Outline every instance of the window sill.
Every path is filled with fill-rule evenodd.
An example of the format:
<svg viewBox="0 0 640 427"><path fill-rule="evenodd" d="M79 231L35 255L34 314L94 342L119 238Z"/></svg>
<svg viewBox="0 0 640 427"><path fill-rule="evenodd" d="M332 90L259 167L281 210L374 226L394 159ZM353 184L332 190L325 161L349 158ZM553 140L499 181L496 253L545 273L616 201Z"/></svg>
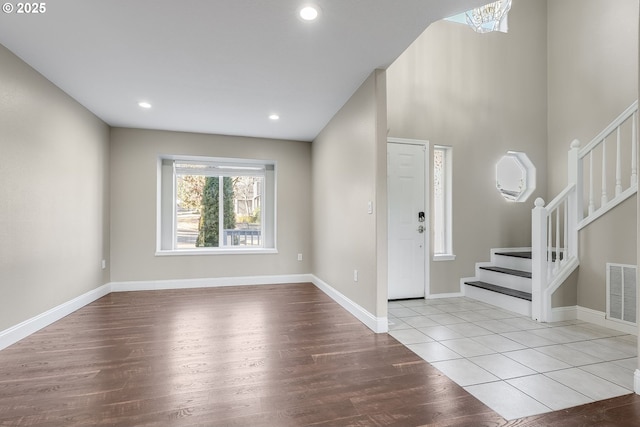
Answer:
<svg viewBox="0 0 640 427"><path fill-rule="evenodd" d="M258 254L262 255L267 254L276 254L279 252L274 248L254 248L250 249L195 249L173 250L157 250L154 256L181 256L224 255L243 255Z"/></svg>
<svg viewBox="0 0 640 427"><path fill-rule="evenodd" d="M453 254L439 254L433 256L433 260L434 262L443 261L454 261L456 258L457 257Z"/></svg>

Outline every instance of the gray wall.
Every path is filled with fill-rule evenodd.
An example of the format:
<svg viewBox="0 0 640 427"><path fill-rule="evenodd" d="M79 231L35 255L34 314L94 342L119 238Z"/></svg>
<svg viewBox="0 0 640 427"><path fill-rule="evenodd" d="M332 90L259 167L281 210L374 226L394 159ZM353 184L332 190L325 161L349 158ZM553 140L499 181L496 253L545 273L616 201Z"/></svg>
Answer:
<svg viewBox="0 0 640 427"><path fill-rule="evenodd" d="M287 141L174 132L113 128L111 134L111 255L112 259L111 280L115 282L276 275L309 273L311 262L311 148L308 142ZM159 156L170 154L275 160L277 164L277 254L258 254L155 256L156 236L157 160ZM297 253L303 253L303 261L297 261Z"/></svg>
<svg viewBox="0 0 640 427"><path fill-rule="evenodd" d="M109 282L109 269L101 269L101 259L108 258L109 238L109 178L108 159L109 127L5 48L0 46L0 331L10 327Z"/></svg>
<svg viewBox="0 0 640 427"><path fill-rule="evenodd" d="M430 286L432 294L459 292L459 278L474 275L475 262L488 260L493 247L530 246L530 215L535 197L546 197L547 121L546 2L537 0L515 0L509 15L510 33L477 34L464 25L443 21L432 24L387 71L389 136L428 140L433 144L453 146L453 248L457 260L431 263ZM505 201L495 188L495 164L508 150L525 151L537 169L537 191L524 203L510 203Z"/></svg>
<svg viewBox="0 0 640 427"><path fill-rule="evenodd" d="M371 313L379 317L386 316L387 289L386 284L386 146L385 73L376 70L362 85L322 131L312 144L313 174L313 274ZM373 201L374 213L368 214L368 201ZM359 270L359 282L353 281L353 270Z"/></svg>
<svg viewBox="0 0 640 427"><path fill-rule="evenodd" d="M548 4L548 164L549 173L548 192L552 197L567 185L567 152L571 141L576 137L584 146L638 97L638 0L550 0ZM606 262L636 264L636 197L619 206L612 212L592 223L580 232L580 268L566 286L577 289L577 296L572 296L565 290L558 291L565 297L554 296L554 306L577 304L594 310L605 311Z"/></svg>

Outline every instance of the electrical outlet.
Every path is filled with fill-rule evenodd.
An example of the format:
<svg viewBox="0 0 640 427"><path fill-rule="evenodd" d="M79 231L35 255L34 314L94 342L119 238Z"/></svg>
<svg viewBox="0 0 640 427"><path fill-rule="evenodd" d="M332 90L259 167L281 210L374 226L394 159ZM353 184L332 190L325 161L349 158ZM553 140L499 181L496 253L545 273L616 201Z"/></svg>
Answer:
<svg viewBox="0 0 640 427"><path fill-rule="evenodd" d="M298 261L302 261L303 259L303 255L302 253L298 253L297 258Z"/></svg>
<svg viewBox="0 0 640 427"><path fill-rule="evenodd" d="M101 265L101 266L103 270L106 269L106 260L103 259Z"/></svg>
<svg viewBox="0 0 640 427"><path fill-rule="evenodd" d="M353 273L353 278L354 282L357 282L358 280L358 270L354 270Z"/></svg>

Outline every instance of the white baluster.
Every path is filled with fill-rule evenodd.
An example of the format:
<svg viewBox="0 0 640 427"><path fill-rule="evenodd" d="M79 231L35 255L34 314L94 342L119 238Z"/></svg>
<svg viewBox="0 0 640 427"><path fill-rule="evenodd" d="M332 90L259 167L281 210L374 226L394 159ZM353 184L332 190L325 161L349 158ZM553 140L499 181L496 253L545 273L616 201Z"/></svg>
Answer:
<svg viewBox="0 0 640 427"><path fill-rule="evenodd" d="M594 213L595 209L594 193L593 172L593 149L589 153L589 193L588 214L589 216Z"/></svg>
<svg viewBox="0 0 640 427"><path fill-rule="evenodd" d="M631 164L631 180L630 185L633 186L637 184L637 139L637 113L632 114L632 139L631 143L632 147Z"/></svg>
<svg viewBox="0 0 640 427"><path fill-rule="evenodd" d="M622 192L621 159L621 128L620 125L617 129L616 150L617 150L616 155L616 177L615 194L617 198Z"/></svg>
<svg viewBox="0 0 640 427"><path fill-rule="evenodd" d="M551 281L552 276L553 259L552 232L553 228L552 219L552 215L550 211L546 214L548 215L547 234L548 238L547 247L547 283Z"/></svg>
<svg viewBox="0 0 640 427"><path fill-rule="evenodd" d="M601 208L605 206L608 202L607 191L607 185L606 162L606 139L604 139L602 143L602 185L601 204Z"/></svg>
<svg viewBox="0 0 640 427"><path fill-rule="evenodd" d="M560 231L560 205L555 210L556 215L556 219L555 221L556 225L555 232L555 242L556 260L554 268L554 277L560 269L560 256L561 252Z"/></svg>
<svg viewBox="0 0 640 427"><path fill-rule="evenodd" d="M568 228L569 220L568 214L569 208L569 199L567 198L564 203L564 222L563 226L564 232L564 239L563 243L564 247L562 261L563 265L566 261L568 256L569 239L568 232L569 226Z"/></svg>

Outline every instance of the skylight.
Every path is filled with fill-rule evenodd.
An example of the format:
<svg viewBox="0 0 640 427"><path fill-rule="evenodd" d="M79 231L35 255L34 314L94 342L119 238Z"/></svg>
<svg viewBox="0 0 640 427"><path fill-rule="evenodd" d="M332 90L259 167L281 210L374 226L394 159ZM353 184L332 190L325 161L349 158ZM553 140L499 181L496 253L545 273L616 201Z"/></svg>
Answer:
<svg viewBox="0 0 640 427"><path fill-rule="evenodd" d="M508 30L508 13L511 7L512 0L499 0L480 7L446 18L444 20L470 25L477 33L483 33L497 31L506 33Z"/></svg>

